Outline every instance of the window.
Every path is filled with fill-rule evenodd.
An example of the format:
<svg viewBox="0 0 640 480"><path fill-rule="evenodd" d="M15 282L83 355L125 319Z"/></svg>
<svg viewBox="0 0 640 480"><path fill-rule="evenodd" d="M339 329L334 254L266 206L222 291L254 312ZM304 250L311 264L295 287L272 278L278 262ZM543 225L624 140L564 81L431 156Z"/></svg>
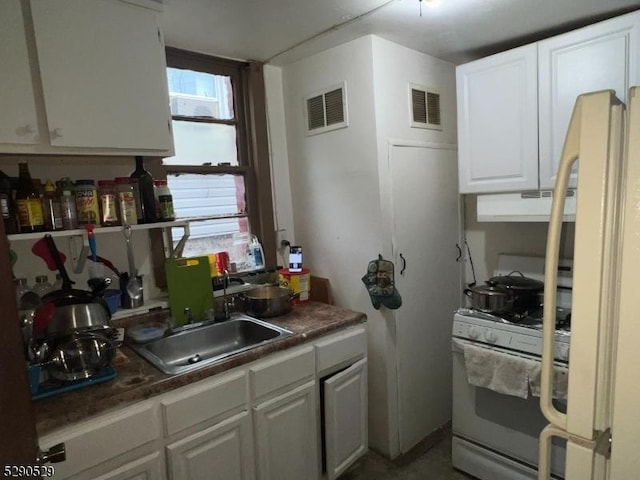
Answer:
<svg viewBox="0 0 640 480"><path fill-rule="evenodd" d="M167 179L173 196L177 219L189 219L191 234L184 251L185 256L203 255L225 250L238 271L251 270L251 260L246 254L252 235L256 235L264 247L267 266L275 266L273 213L265 115L259 116L264 110L264 90L261 66L221 59L167 47L167 75L176 155L163 160L167 173ZM182 233L177 228L173 240L178 241Z"/></svg>

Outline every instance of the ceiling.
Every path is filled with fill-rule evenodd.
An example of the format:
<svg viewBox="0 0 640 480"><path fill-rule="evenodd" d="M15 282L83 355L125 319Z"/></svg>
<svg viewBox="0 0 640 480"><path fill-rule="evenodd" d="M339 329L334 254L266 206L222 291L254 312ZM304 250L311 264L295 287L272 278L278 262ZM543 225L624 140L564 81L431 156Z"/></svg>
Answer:
<svg viewBox="0 0 640 480"><path fill-rule="evenodd" d="M167 45L236 59L264 61L277 65L284 65L367 34L373 34L424 53L458 64L534 41L640 8L640 0L433 0L433 6L428 1L410 0L164 0L163 25Z"/></svg>

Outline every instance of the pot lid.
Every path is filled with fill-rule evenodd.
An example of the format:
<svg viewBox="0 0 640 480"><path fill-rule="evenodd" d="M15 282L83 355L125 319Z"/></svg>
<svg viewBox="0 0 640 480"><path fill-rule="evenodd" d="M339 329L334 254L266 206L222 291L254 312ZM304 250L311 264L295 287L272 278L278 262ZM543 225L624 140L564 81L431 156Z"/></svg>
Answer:
<svg viewBox="0 0 640 480"><path fill-rule="evenodd" d="M503 296L511 294L506 287L490 281L487 281L485 285L477 285L468 289L474 293L485 295L494 296Z"/></svg>
<svg viewBox="0 0 640 480"><path fill-rule="evenodd" d="M540 281L526 277L521 272L515 271L507 275L491 277L486 283L503 286L510 289L535 290L544 290L544 283Z"/></svg>

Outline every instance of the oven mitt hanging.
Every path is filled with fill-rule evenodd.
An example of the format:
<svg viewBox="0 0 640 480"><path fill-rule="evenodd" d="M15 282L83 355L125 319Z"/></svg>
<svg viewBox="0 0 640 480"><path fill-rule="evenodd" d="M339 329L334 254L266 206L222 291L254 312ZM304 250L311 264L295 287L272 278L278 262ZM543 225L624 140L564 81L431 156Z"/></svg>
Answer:
<svg viewBox="0 0 640 480"><path fill-rule="evenodd" d="M368 265L367 272L361 279L365 285L370 296L373 305L375 309L380 309L381 304L390 309L396 309L400 307L402 303L401 297L394 284L394 264L390 261L384 260L380 254L377 260L370 261Z"/></svg>

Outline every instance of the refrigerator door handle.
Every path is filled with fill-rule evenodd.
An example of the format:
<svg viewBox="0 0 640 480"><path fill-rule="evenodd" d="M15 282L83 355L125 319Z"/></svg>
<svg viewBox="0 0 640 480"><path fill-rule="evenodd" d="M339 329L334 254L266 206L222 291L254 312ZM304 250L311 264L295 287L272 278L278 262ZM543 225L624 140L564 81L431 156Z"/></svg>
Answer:
<svg viewBox="0 0 640 480"><path fill-rule="evenodd" d="M558 170L556 183L553 195L551 213L548 230L545 262L543 328L543 346L541 364L541 383L540 406L542 413L551 424L565 431L567 424L567 416L555 408L552 401L554 350L554 342L556 307L557 272L563 216L567 190L572 167L579 155L582 105L582 98L578 97L573 112L567 133Z"/></svg>

